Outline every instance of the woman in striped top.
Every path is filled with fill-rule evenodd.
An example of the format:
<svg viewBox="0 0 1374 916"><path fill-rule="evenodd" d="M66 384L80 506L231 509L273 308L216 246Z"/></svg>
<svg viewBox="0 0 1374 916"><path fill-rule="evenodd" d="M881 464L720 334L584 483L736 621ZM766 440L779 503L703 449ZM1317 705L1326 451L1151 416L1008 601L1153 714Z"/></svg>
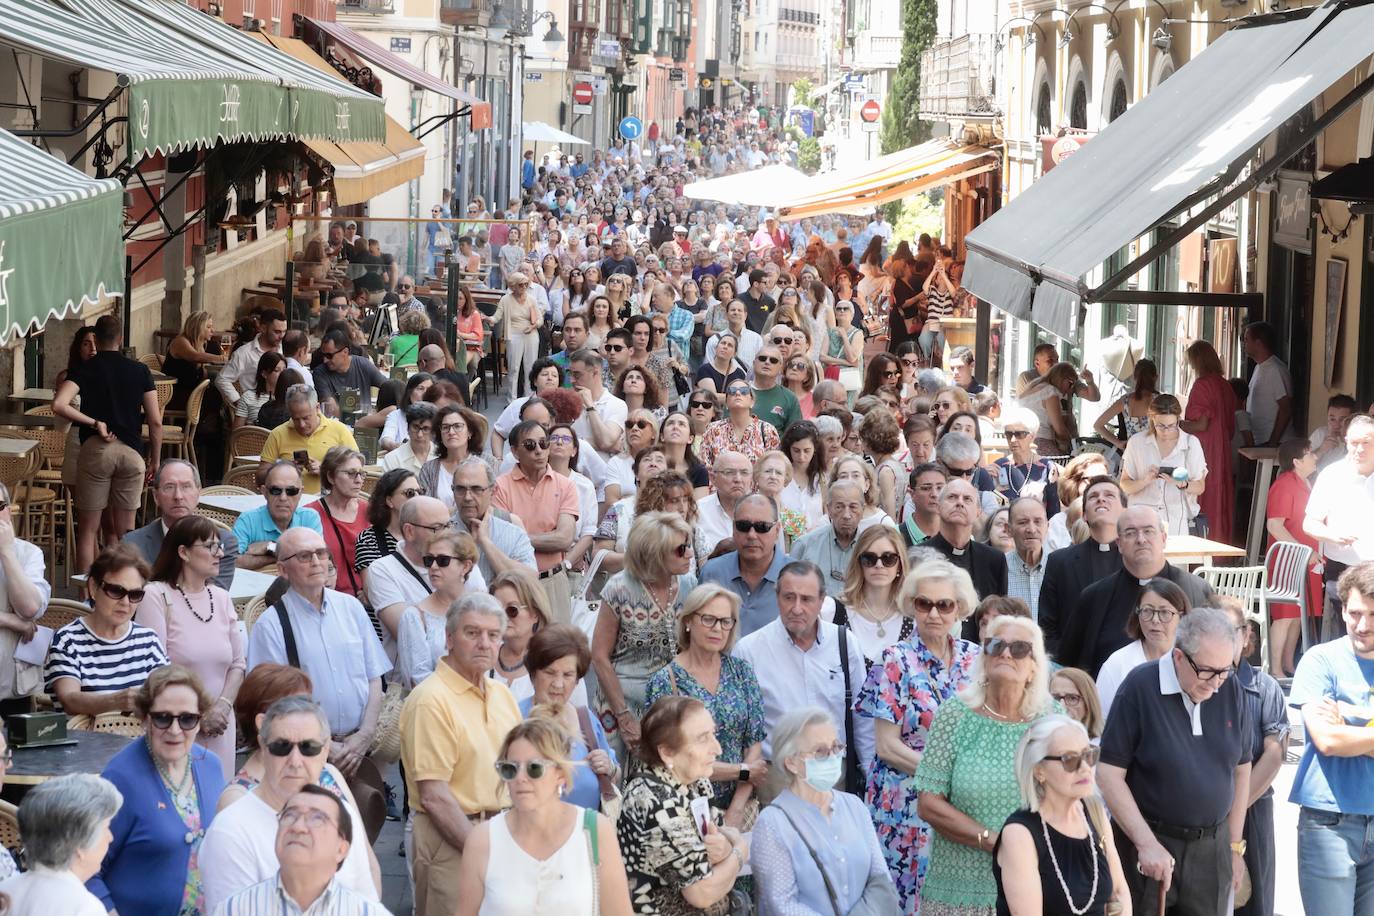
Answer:
<svg viewBox="0 0 1374 916"><path fill-rule="evenodd" d="M125 544L116 544L106 548L91 565L86 585L93 612L60 628L54 636L46 664L46 685L67 714L96 715L103 712L133 710L135 696L153 669L169 664L168 657L154 630L132 621L135 610L144 597L149 570L138 550Z"/></svg>
<svg viewBox="0 0 1374 916"><path fill-rule="evenodd" d="M942 247L931 272L925 279L923 290L926 295L926 320L919 337L919 343L928 363L938 366L941 361L936 356L942 356L945 342L941 321L953 316L955 288L946 271L953 254L948 249Z"/></svg>

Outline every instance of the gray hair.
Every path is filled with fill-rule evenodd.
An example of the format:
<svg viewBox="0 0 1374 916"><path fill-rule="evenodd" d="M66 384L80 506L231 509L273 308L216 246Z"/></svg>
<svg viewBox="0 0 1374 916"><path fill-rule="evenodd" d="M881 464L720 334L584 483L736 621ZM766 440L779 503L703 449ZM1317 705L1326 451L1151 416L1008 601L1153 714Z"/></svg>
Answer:
<svg viewBox="0 0 1374 916"><path fill-rule="evenodd" d="M1043 787L1034 777L1035 768L1045 759L1054 736L1059 730L1067 728L1079 732L1086 743L1091 738L1083 724L1067 715L1053 714L1035 720L1029 727L1018 744L1015 754L1015 771L1023 803L1030 812L1038 812L1043 798Z"/></svg>
<svg viewBox="0 0 1374 916"><path fill-rule="evenodd" d="M814 725L835 724L830 712L818 706L808 706L794 709L784 714L773 729L770 738L771 754L774 764L770 776L777 790L787 787L795 777L785 770L784 761L800 752L799 747L802 735L806 729Z"/></svg>
<svg viewBox="0 0 1374 916"><path fill-rule="evenodd" d="M187 460L178 458L169 458L161 462L154 480L154 487L157 488L161 486L166 471L171 467L181 466L190 469L196 487L198 488L202 486L200 473L196 465Z"/></svg>
<svg viewBox="0 0 1374 916"><path fill-rule="evenodd" d="M943 371L928 368L920 371L917 376L916 383L922 394L928 395L933 397L941 388L946 387L946 379Z"/></svg>
<svg viewBox="0 0 1374 916"><path fill-rule="evenodd" d="M95 774L75 773L45 781L28 792L18 809L19 828L30 864L61 871L69 869L77 853L98 845L103 824L117 814L123 802L123 796L112 783Z"/></svg>
<svg viewBox="0 0 1374 916"><path fill-rule="evenodd" d="M1356 414L1350 418L1347 424L1346 435L1348 436L1353 429L1357 427L1374 429L1374 417L1363 414Z"/></svg>
<svg viewBox="0 0 1374 916"><path fill-rule="evenodd" d="M505 610L496 598L486 593L472 593L464 595L454 602L447 611L445 623L446 632L449 636L456 632L463 617L475 614L481 614L505 619Z"/></svg>
<svg viewBox="0 0 1374 916"><path fill-rule="evenodd" d="M1033 439L1039 431L1041 426L1040 419L1034 412L1027 408L1018 405L1004 409L1001 419L1001 424L1004 430L1010 426L1020 426L1025 428L1030 434Z"/></svg>
<svg viewBox="0 0 1374 916"><path fill-rule="evenodd" d="M843 426L837 418L827 415L819 415L812 421L816 427L819 435L823 436L843 434ZM813 398L815 394L813 390Z"/></svg>
<svg viewBox="0 0 1374 916"><path fill-rule="evenodd" d="M484 458L474 455L470 455L458 464L454 471L453 479L456 480L459 474L464 468L475 465L479 466L483 469L487 479L487 486L494 486L496 480L496 476L490 465Z"/></svg>
<svg viewBox="0 0 1374 916"><path fill-rule="evenodd" d="M312 407L318 407L318 395L312 386L304 384L295 384L288 388L284 399L287 406L306 400Z"/></svg>
<svg viewBox="0 0 1374 916"><path fill-rule="evenodd" d="M292 695L277 700L269 706L259 729L259 741L264 746L268 743L274 725L278 720L295 715L308 715L316 718L321 730L321 739L327 747L332 737L331 729L327 716L320 705L309 696L299 695Z"/></svg>
<svg viewBox="0 0 1374 916"><path fill-rule="evenodd" d="M1201 648L1204 641L1211 640L1226 641L1234 653L1237 637L1231 618L1226 611L1213 607L1195 607L1181 618L1176 632L1175 645L1191 656L1196 654Z"/></svg>
<svg viewBox="0 0 1374 916"><path fill-rule="evenodd" d="M982 452L977 443L972 437L964 433L956 432L948 432L941 438L935 449L935 457L941 462L947 464L951 461L971 461L977 464L982 456Z"/></svg>
<svg viewBox="0 0 1374 916"><path fill-rule="evenodd" d="M823 379L812 388L812 396L814 400L821 400L844 401L845 393L843 386L837 381L832 379Z"/></svg>
<svg viewBox="0 0 1374 916"><path fill-rule="evenodd" d="M780 511L779 506L772 496L764 493L755 492L747 495L740 499L736 505L734 514L737 518L739 513L748 503L755 501L764 501L771 511L774 522L780 521Z"/></svg>

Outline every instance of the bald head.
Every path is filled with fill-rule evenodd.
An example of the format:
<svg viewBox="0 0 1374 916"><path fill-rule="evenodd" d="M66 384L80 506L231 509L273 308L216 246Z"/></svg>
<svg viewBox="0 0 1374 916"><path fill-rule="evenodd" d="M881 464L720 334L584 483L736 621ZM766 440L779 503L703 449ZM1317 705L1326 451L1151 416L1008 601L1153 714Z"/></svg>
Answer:
<svg viewBox="0 0 1374 916"><path fill-rule="evenodd" d="M967 542L969 534L977 517L979 500L978 491L967 481L961 478L953 478L946 483L939 494L939 514L941 522L941 531L951 543L960 546Z"/></svg>
<svg viewBox="0 0 1374 916"><path fill-rule="evenodd" d="M401 507L399 518L401 524L405 554L414 563L418 563L434 537L448 530L450 522L450 512L442 501L432 496L415 496Z"/></svg>
<svg viewBox="0 0 1374 916"><path fill-rule="evenodd" d="M326 543L320 534L307 527L292 527L283 532L278 539L277 555L279 568L293 591L313 600L322 595L323 590L331 579L329 558Z"/></svg>

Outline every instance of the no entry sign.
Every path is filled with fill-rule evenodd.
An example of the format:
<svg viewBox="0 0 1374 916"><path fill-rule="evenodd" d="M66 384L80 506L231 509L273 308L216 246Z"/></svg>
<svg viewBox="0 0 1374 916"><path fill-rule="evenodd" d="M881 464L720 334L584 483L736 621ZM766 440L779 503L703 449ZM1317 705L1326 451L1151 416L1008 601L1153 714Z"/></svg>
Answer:
<svg viewBox="0 0 1374 916"><path fill-rule="evenodd" d="M881 113L881 105L874 99L868 99L861 107L859 113L862 120L868 123L874 123L878 121Z"/></svg>
<svg viewBox="0 0 1374 916"><path fill-rule="evenodd" d="M594 92L594 88L591 82L579 82L574 85L572 94L573 102L580 105L588 105L592 103Z"/></svg>

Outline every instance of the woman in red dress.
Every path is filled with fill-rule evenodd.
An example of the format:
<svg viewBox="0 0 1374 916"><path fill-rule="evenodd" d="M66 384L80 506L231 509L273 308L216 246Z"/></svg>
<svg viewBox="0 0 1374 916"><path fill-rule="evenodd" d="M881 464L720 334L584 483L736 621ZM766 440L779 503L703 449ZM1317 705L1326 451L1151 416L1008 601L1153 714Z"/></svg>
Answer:
<svg viewBox="0 0 1374 916"><path fill-rule="evenodd" d="M1184 418L1180 425L1183 430L1197 437L1201 442L1208 472L1204 491L1199 497L1200 508L1208 522L1210 539L1228 544L1233 542L1234 491L1231 444L1235 429L1236 398L1223 372L1219 357L1213 346L1205 341L1196 341L1186 349L1186 354L1196 379L1189 393Z"/></svg>
<svg viewBox="0 0 1374 916"><path fill-rule="evenodd" d="M1312 569L1320 558L1319 542L1303 530L1303 522L1311 489L1310 480L1317 467L1318 460L1305 439L1286 440L1279 448L1279 463L1281 472L1269 490L1266 513L1267 547L1278 541L1290 541L1306 545L1314 549L1308 572L1308 608L1311 616L1318 617L1322 614L1322 576ZM1271 621L1269 638L1270 672L1276 677L1291 676L1294 669L1294 657L1299 635L1299 610L1296 605L1270 603Z"/></svg>

